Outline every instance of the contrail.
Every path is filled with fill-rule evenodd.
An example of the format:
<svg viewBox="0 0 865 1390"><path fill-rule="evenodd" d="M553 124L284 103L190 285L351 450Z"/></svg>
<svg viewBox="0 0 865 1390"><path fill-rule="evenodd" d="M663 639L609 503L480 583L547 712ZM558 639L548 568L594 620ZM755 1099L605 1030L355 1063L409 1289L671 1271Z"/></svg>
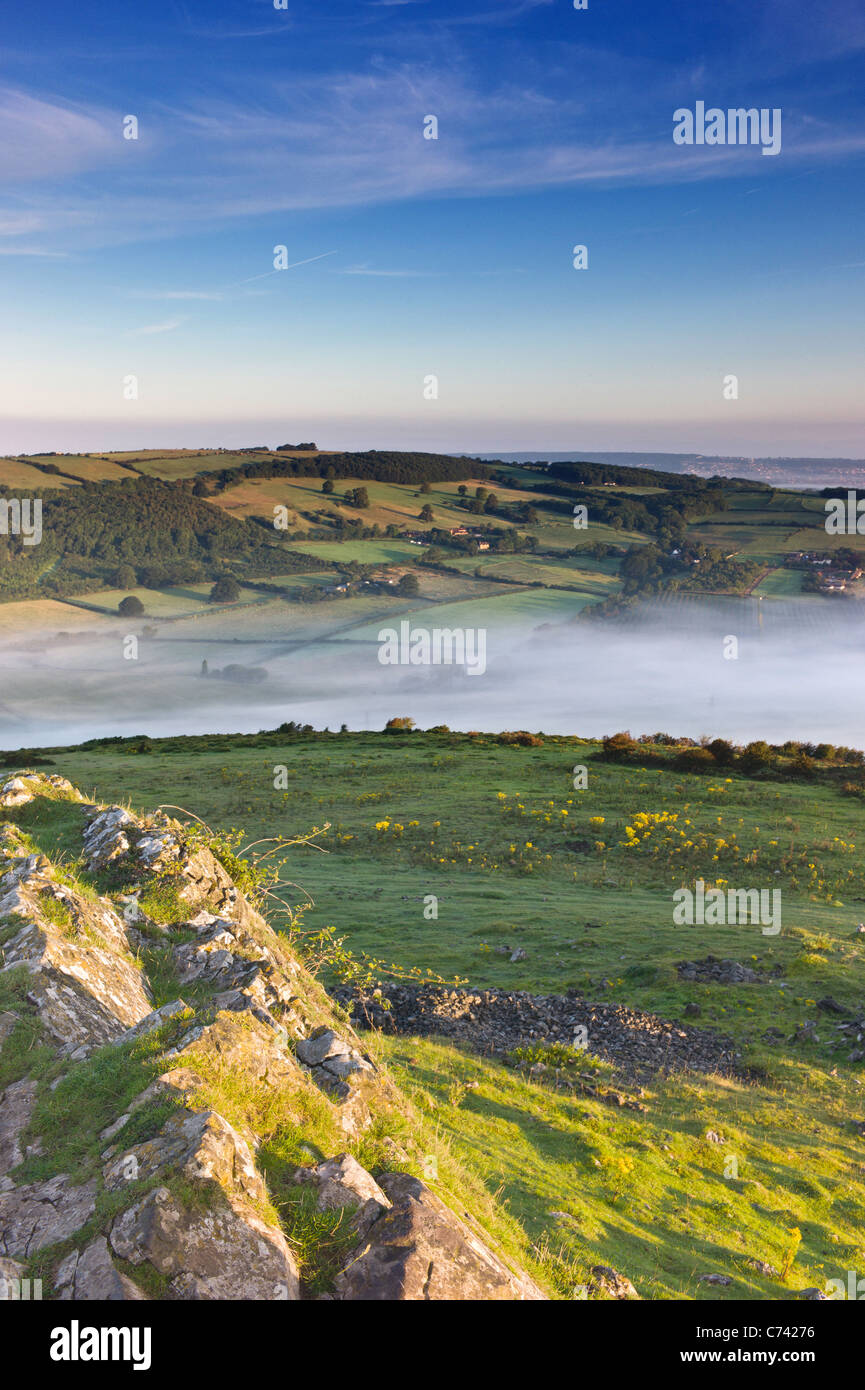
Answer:
<svg viewBox="0 0 865 1390"><path fill-rule="evenodd" d="M319 255L301 260L288 266L245 279L241 281L225 287L226 288L232 288L259 280L263 278L268 278L271 274L279 273L283 270L291 269L308 264L333 255L338 253L335 250L327 253L323 253Z"/></svg>

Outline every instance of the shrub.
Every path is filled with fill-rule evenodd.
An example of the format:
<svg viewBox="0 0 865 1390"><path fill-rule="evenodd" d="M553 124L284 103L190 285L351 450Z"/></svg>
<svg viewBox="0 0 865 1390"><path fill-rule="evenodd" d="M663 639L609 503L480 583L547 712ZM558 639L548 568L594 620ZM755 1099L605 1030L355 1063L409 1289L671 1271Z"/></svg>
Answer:
<svg viewBox="0 0 865 1390"><path fill-rule="evenodd" d="M684 750L673 759L673 764L676 769L687 772L708 772L717 768L717 762L709 748L698 747Z"/></svg>
<svg viewBox="0 0 865 1390"><path fill-rule="evenodd" d="M736 751L732 744L726 740L720 738L716 738L708 744L708 748L717 763L723 766L729 766L734 763L736 756Z"/></svg>
<svg viewBox="0 0 865 1390"><path fill-rule="evenodd" d="M770 767L773 762L772 752L768 744L761 739L748 744L743 752L742 762L744 769L749 772L760 771Z"/></svg>
<svg viewBox="0 0 865 1390"><path fill-rule="evenodd" d="M614 760L625 760L638 752L642 753L628 731L623 731L611 736L603 737L603 757Z"/></svg>

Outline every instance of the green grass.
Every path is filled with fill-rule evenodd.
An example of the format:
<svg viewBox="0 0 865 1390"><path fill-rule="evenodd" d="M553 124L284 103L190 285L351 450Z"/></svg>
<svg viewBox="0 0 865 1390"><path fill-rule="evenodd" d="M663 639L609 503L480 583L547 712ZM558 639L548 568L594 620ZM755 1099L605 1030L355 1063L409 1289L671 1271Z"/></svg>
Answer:
<svg viewBox="0 0 865 1390"><path fill-rule="evenodd" d="M826 993L852 1008L862 1000L865 944L855 930L865 903L861 804L828 777L795 782L604 763L592 742L549 737L538 747L505 747L493 737L355 734L296 738L273 735L154 740L152 753L132 757L121 745L52 754L59 770L87 792L147 808L166 801L188 806L218 831L243 825L248 840L330 824L319 851L297 848L287 853L282 874L299 887L280 890L293 907L312 898L302 929L333 928L351 947L403 972L430 970L477 985L577 993L684 1019L687 1003L700 1005L698 1025L731 1034L754 1082L676 1076L648 1085L645 1116L537 1083L520 1072L431 1040L373 1039L423 1115L429 1150L439 1155L443 1193L461 1193L484 1212L496 1239L567 1297L595 1262L623 1269L646 1298L774 1298L863 1266L865 1159L850 1119L862 1116L862 1068L836 1049L833 1021L815 1007ZM214 1075L212 1103L234 1123L264 1124L262 1160L274 1205L300 1245L339 1244L340 1231L314 1232L290 1179L310 1134L326 1153L338 1142L312 1113L262 1123L265 1098ZM782 888L783 930L764 937L757 926L677 927L672 923L672 890L700 875L737 886ZM675 963L712 953L779 974L763 984L732 987L681 982ZM74 844L74 803L10 812L34 843ZM803 1240L787 1283L761 1278L745 1261L760 1258L780 1269L794 1227ZM158 985L158 1002L176 996L177 986L155 942L145 968ZM799 1024L817 1020L818 1041L788 1043ZM734 1277L728 1290L696 1283L710 1271ZM494 947L521 945L528 958L514 965ZM288 791L273 790L274 766L287 766ZM573 768L588 767L588 790L573 789ZM176 920L170 903L151 903L158 920ZM438 898L438 917L426 919L423 898ZM739 1178L724 1176L728 1156L737 1159ZM721 1147L705 1143L708 1128L724 1136ZM554 595L533 591L513 598L546 601ZM312 1272L327 1284L328 1256ZM770 1026L782 1029L782 1042L763 1039ZM571 840L590 842L585 852L567 848Z"/></svg>
<svg viewBox="0 0 865 1390"><path fill-rule="evenodd" d="M347 563L354 561L365 564L392 564L417 559L423 550L407 541L393 540L334 541L305 542L292 542L292 549L298 553L311 555L317 558Z"/></svg>
<svg viewBox="0 0 865 1390"><path fill-rule="evenodd" d="M805 575L804 571L781 568L777 568L770 571L766 577L760 582L752 592L757 597L780 597L787 598L802 595L802 583Z"/></svg>
<svg viewBox="0 0 865 1390"><path fill-rule="evenodd" d="M30 1138L39 1137L43 1152L24 1160L13 1173L18 1184L43 1180L60 1173L67 1173L76 1181L83 1181L98 1171L105 1142L99 1133L119 1116L136 1096L164 1069L164 1051L189 1027L192 1013L176 1015L159 1028L130 1043L107 1046L73 1066L52 1085L42 1080L28 1131ZM151 1137L159 1131L161 1114L152 1109L135 1121L135 1131L139 1138Z"/></svg>
<svg viewBox="0 0 865 1390"><path fill-rule="evenodd" d="M862 1266L865 1250L861 1222L864 1194L860 1148L849 1132L844 1085L801 1063L785 1063L776 1090L697 1078L661 1081L646 1091L647 1114L638 1115L556 1090L499 1064L430 1040L396 1038L381 1043L393 1071L421 1111L434 1121L447 1151L438 1173L446 1188L456 1164L480 1181L502 1217L515 1218L560 1296L573 1297L598 1262L627 1273L643 1298L710 1300L781 1299ZM765 1278L747 1263L752 1258L782 1270L794 1227L802 1231L802 1242L788 1278ZM697 1281L708 1272L731 1276L729 1288L711 1287ZM812 1097L801 1111L792 1100L794 1093ZM709 1143L704 1136L709 1130L722 1134L723 1144Z"/></svg>
<svg viewBox="0 0 865 1390"><path fill-rule="evenodd" d="M600 598L608 598L622 587L616 575L614 562L588 559L581 565L577 559L561 559L524 555L504 556L483 554L478 556L447 562L464 572L472 574L479 569L485 577L503 578L524 584L541 583L547 586L576 589L582 593Z"/></svg>

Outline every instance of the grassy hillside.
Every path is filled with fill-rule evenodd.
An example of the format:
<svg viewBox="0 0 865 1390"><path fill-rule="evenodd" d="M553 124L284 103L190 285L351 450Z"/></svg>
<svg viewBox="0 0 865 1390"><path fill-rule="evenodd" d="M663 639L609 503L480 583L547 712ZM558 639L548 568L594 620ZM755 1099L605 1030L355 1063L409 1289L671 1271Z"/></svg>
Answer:
<svg viewBox="0 0 865 1390"><path fill-rule="evenodd" d="M865 1167L861 1062L851 1061L835 1016L818 1005L828 995L855 1017L865 994L865 934L857 932L865 901L861 842L862 801L843 789L859 780L856 761L822 761L796 781L789 757L773 775L747 776L739 767L695 775L672 766L677 750L647 747L645 765L605 762L597 744L548 737L538 746L509 746L493 737L423 734L285 735L140 741L50 753L60 772L101 799L128 800L140 808L167 799L205 819L216 830L243 826L245 842L327 826L318 850L296 848L286 855L284 899L307 906L304 931L333 930L353 952L378 959L382 980L429 973L486 986L612 1000L679 1022L690 1004L700 1009L688 1022L734 1038L741 1076L657 1075L645 1084L641 1112L558 1087L554 1067L531 1075L436 1040L382 1036L378 1045L453 1156L518 1224L565 1296L599 1260L626 1272L645 1298L783 1298L862 1266ZM699 877L735 886L781 888L783 931L768 937L755 925L683 927L672 924L672 890ZM759 974L761 982L737 985L682 980L676 964L712 956L738 960ZM729 1288L697 1282L707 1272L731 1277ZM438 897L438 919L424 917L424 896ZM587 768L587 789L574 790L574 767ZM778 1271L769 1277L748 1261L762 1262ZM501 947L526 951L515 964Z"/></svg>
<svg viewBox="0 0 865 1390"><path fill-rule="evenodd" d="M110 611L124 593L165 591L165 601L150 597L151 617L175 616L177 586L207 586L226 573L245 584L302 566L298 550L314 560L304 568L339 566L387 568L393 577L447 568L498 583L570 589L606 614L641 596L678 593L746 595L755 591L768 600L807 593L816 574L794 552L843 553L838 565L852 576L856 555L865 560L865 536L826 534L823 497L731 479L710 479L600 465L562 464L547 472L428 454L297 452L288 454L168 450L130 454L56 455L0 460L0 500L24 493L43 498L43 537L37 546L0 535L0 601L76 600L99 593L96 607ZM865 583L850 578L845 596L861 597ZM129 510L137 516L134 529L123 521Z"/></svg>

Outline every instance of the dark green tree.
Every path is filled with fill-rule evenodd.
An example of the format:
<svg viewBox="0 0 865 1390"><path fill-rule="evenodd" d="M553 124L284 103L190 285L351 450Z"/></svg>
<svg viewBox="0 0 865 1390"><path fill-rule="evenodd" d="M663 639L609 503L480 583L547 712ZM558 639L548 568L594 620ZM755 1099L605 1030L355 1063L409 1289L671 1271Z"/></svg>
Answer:
<svg viewBox="0 0 865 1390"><path fill-rule="evenodd" d="M235 579L230 576L222 576L214 584L209 596L209 603L234 603L240 598L240 587Z"/></svg>

